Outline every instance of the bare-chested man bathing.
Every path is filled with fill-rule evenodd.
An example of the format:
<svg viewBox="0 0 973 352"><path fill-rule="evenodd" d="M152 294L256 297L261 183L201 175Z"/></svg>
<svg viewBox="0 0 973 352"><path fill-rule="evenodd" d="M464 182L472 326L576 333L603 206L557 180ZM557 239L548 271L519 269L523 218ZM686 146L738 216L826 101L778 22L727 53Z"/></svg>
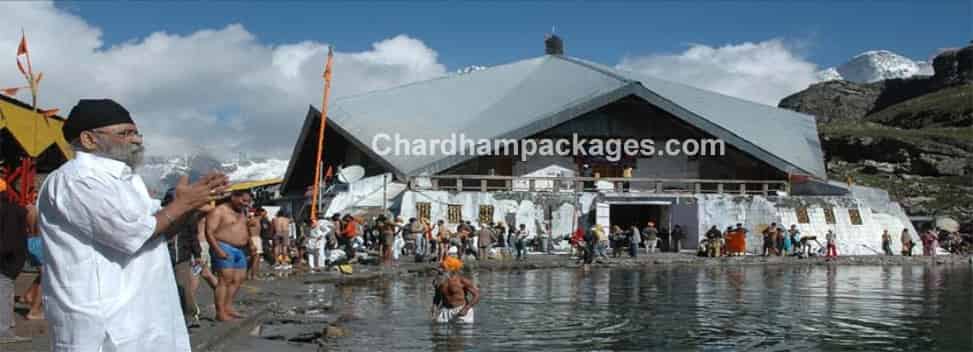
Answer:
<svg viewBox="0 0 973 352"><path fill-rule="evenodd" d="M432 313L436 323L448 323L457 322L471 325L474 321L474 315L473 306L479 302L479 292L471 280L457 273L462 266L462 261L452 256L448 256L440 263L445 275L434 281L435 291Z"/></svg>

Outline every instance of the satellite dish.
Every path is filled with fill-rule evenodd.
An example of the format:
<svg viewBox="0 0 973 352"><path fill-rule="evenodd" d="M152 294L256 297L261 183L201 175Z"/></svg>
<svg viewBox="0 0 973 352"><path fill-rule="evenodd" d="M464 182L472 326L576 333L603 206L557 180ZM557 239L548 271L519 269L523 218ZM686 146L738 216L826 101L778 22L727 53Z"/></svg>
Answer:
<svg viewBox="0 0 973 352"><path fill-rule="evenodd" d="M365 171L363 167L356 165L351 166L339 169L337 175L338 180L343 183L351 183L360 180L365 175Z"/></svg>

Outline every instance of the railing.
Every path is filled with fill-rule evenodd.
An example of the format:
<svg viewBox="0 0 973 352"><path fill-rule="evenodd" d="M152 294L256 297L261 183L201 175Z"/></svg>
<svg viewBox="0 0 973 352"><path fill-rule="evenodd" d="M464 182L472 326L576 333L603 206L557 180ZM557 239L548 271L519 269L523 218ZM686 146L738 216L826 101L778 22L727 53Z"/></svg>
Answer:
<svg viewBox="0 0 973 352"><path fill-rule="evenodd" d="M438 175L412 177L408 183L411 190L443 190L461 192L465 191L476 192L518 191L541 192L627 192L667 194L672 193L701 193L755 195L772 195L779 191L790 194L790 185L787 181L769 180L731 180L697 179L641 178L546 177L471 175Z"/></svg>

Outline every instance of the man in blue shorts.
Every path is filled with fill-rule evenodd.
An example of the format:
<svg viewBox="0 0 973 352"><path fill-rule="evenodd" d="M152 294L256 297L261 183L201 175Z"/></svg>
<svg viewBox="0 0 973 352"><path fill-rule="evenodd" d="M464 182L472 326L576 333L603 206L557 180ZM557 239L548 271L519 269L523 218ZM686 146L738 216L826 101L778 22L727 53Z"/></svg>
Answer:
<svg viewBox="0 0 973 352"><path fill-rule="evenodd" d="M256 249L252 247L247 219L248 209L251 203L251 194L247 191L234 191L227 200L206 215L206 238L210 246L212 267L219 277L219 281L214 292L214 299L216 307L216 320L223 321L239 319L245 317L232 308L232 302L245 277L248 267L248 261L249 253L255 253Z"/></svg>
<svg viewBox="0 0 973 352"><path fill-rule="evenodd" d="M33 203L26 206L27 216L26 220L27 230L27 240L28 258L31 266L37 267L39 271L43 265L43 245L37 224L37 206ZM42 305L41 276L43 275L39 272L38 275L27 290L21 297L22 302L29 306L29 310L25 317L28 320L44 320L44 315ZM34 202L36 202L36 194L33 195Z"/></svg>

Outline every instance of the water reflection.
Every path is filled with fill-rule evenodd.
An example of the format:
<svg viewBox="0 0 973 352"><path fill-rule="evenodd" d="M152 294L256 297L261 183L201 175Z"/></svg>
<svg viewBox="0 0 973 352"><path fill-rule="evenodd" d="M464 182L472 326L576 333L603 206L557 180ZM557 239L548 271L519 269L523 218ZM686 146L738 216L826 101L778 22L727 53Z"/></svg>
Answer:
<svg viewBox="0 0 973 352"><path fill-rule="evenodd" d="M429 322L432 287L426 278L387 281L373 286L337 289L334 306L357 319L346 322L354 337L330 341L328 349L360 351L398 350L403 351L473 351L678 350L722 351L749 350L795 350L810 351L855 350L878 351L882 350L973 351L973 272L969 267L919 266L887 267L817 266L739 267L674 267L639 270L595 269L586 273L579 270L541 270L518 272L483 272L474 277L483 294L474 327L441 326Z"/></svg>

